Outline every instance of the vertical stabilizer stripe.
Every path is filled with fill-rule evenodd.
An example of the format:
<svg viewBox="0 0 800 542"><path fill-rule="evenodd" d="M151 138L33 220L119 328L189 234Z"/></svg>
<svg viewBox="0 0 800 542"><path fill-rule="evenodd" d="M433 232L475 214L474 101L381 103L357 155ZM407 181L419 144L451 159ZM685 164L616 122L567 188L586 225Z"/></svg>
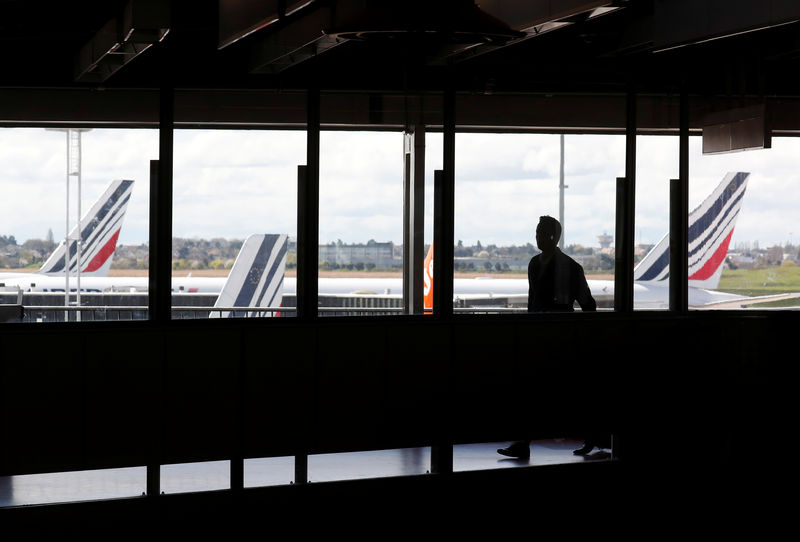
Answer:
<svg viewBox="0 0 800 542"><path fill-rule="evenodd" d="M250 265L250 271L243 282L236 298L233 306L239 307L240 306L244 307L248 306L261 280L261 275L267 263L267 261L275 242L275 238L271 236L265 236L259 247L257 252ZM254 276L257 272L258 276Z"/></svg>
<svg viewBox="0 0 800 542"><path fill-rule="evenodd" d="M719 266L724 262L733 233L733 228L714 253L697 272L688 277L689 280L706 280L711 277Z"/></svg>
<svg viewBox="0 0 800 542"><path fill-rule="evenodd" d="M701 267L688 278L692 280L705 280L711 277L723 262L726 255L735 222L740 212L749 173L739 172L728 174L709 197L689 214L689 229L688 234L689 248L688 253L690 270ZM665 236L645 257L635 269L635 280L642 281L666 280L669 275L670 252L668 236Z"/></svg>
<svg viewBox="0 0 800 542"><path fill-rule="evenodd" d="M120 231L119 228L109 240L87 265L83 272L91 272L95 271L102 266L105 262L114 252Z"/></svg>
<svg viewBox="0 0 800 542"><path fill-rule="evenodd" d="M264 282L265 286L262 290L261 294L256 302L252 306L266 307L275 306L274 302L277 295L281 290L282 281L283 281L285 255L286 251L286 244L282 243L273 256L273 261L269 271L266 275ZM264 298L267 293L266 301Z"/></svg>

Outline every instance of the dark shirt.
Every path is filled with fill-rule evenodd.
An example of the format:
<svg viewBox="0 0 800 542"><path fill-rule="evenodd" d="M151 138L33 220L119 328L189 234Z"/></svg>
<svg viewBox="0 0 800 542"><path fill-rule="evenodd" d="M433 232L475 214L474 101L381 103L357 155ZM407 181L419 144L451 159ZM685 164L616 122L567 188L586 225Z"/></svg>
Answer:
<svg viewBox="0 0 800 542"><path fill-rule="evenodd" d="M533 257L530 262L528 268L529 293L528 298L528 312L572 312L576 300L583 311L596 311L596 303L591 294L582 267L571 258L556 248L555 252L547 264L543 264L541 254Z"/></svg>

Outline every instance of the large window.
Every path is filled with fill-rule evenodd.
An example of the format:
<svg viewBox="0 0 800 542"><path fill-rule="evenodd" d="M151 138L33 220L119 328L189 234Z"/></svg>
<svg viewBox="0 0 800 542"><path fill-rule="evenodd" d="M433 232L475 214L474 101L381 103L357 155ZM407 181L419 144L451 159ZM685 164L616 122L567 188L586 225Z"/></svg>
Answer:
<svg viewBox="0 0 800 542"><path fill-rule="evenodd" d="M527 271L529 260L539 252L535 235L540 216L548 215L559 220L562 226L560 249L582 265L596 301L601 308L612 306L613 296L610 289L614 273L613 236L615 226L616 178L624 172L624 138L620 136L579 135L522 134L458 133L456 141L455 285L456 308L491 311L499 307L526 309L528 292ZM562 140L564 161L561 168Z"/></svg>
<svg viewBox="0 0 800 542"><path fill-rule="evenodd" d="M320 315L395 314L402 310L403 220L403 134L399 132L362 132L322 131L320 145L319 288Z"/></svg>
<svg viewBox="0 0 800 542"><path fill-rule="evenodd" d="M216 317L291 316L295 301L297 206L297 166L306 162L306 134L301 131L226 130L176 130L174 140L173 242L173 318ZM256 307L263 310L232 310Z"/></svg>
<svg viewBox="0 0 800 542"><path fill-rule="evenodd" d="M689 240L688 303L690 309L788 308L800 306L800 276L797 265L798 255L795 234L800 197L793 188L797 181L794 163L800 144L795 138L774 138L772 148L725 154L702 154L702 138L693 136L689 142ZM669 303L669 180L678 177L678 138L674 136L638 136L637 143L636 260L634 296L636 309L668 309Z"/></svg>
<svg viewBox="0 0 800 542"><path fill-rule="evenodd" d="M665 310L669 308L669 251L670 181L679 177L679 138L675 136L648 136L637 136L636 143L637 147L634 255L634 306L636 310L658 309Z"/></svg>
<svg viewBox="0 0 800 542"><path fill-rule="evenodd" d="M701 137L690 139L690 210L697 209L704 219L696 228L698 235L689 245L689 302L691 308L792 308L800 306L800 273L797 241L800 234L797 210L800 206L800 192L796 189L799 179L796 164L800 149L800 139L781 137L773 138L772 148L727 154L703 155Z"/></svg>
<svg viewBox="0 0 800 542"><path fill-rule="evenodd" d="M22 303L25 308L23 318L27 321L88 321L102 319L143 319L147 317L149 190L149 160L158 157L158 135L156 130L0 128L0 157L4 164L0 213L3 217L0 235L0 280L3 303Z"/></svg>

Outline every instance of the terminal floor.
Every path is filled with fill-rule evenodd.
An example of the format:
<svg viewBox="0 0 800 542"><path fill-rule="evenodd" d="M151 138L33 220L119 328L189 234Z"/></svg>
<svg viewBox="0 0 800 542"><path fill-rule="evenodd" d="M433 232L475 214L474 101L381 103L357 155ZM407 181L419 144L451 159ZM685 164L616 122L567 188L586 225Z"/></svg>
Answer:
<svg viewBox="0 0 800 542"><path fill-rule="evenodd" d="M0 477L0 507L132 497L142 495L146 487L146 469L142 467ZM316 455L310 456L308 462L308 481L312 483L384 477L423 475L430 471L430 448L409 448L404 449ZM470 471L604 460L609 458L609 450L596 450L588 456L576 456L571 452L581 446L581 442L569 439L535 440L531 446L531 457L527 460L508 458L498 454L496 449L507 446L508 442L458 445L453 448L453 471ZM161 466L161 488L164 494L222 490L230 487L229 461ZM245 461L245 488L293 484L294 472L294 457L279 458L249 459Z"/></svg>

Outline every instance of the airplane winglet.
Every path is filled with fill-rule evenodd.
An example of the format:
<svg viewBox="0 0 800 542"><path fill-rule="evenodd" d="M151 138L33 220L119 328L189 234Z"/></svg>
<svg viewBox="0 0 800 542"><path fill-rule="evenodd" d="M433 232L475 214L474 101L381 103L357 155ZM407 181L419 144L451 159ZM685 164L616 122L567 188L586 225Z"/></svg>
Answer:
<svg viewBox="0 0 800 542"><path fill-rule="evenodd" d="M253 234L246 239L235 261L227 280L222 289L214 306L216 308L227 308L240 307L244 308L279 307L282 300L288 236L284 234ZM211 317L233 317L232 311L211 312ZM247 311L249 315L268 315L270 312L258 311Z"/></svg>

